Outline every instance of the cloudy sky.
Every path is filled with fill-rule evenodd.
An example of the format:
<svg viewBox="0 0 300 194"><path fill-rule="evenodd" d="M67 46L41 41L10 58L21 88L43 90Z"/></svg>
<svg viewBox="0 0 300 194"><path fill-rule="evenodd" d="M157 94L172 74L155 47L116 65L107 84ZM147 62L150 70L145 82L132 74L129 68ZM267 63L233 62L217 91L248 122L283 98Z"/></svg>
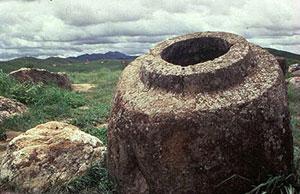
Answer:
<svg viewBox="0 0 300 194"><path fill-rule="evenodd" d="M33 56L43 58L49 56L72 56L87 53L114 51L119 51L134 55L144 53L157 42L173 36L198 31L226 31L240 34L249 40L262 46L275 48L293 52L300 54L300 0L50 0L0 0L0 60L4 60L24 56Z"/></svg>

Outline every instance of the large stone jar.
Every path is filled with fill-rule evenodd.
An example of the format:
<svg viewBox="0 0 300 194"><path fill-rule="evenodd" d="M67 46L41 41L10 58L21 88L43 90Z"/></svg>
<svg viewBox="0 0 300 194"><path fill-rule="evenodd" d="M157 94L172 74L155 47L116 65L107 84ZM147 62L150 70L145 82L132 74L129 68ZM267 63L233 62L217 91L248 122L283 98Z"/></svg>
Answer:
<svg viewBox="0 0 300 194"><path fill-rule="evenodd" d="M108 141L108 165L111 176L115 178L120 193L137 193L164 194L168 193L205 194L241 194L251 189L251 185L263 180L269 175L288 173L292 170L292 137L289 125L289 117L286 85L279 64L273 56L263 49L246 41L243 37L229 33L217 32L205 32L185 35L164 41L128 65L123 72L117 87L109 125Z"/></svg>

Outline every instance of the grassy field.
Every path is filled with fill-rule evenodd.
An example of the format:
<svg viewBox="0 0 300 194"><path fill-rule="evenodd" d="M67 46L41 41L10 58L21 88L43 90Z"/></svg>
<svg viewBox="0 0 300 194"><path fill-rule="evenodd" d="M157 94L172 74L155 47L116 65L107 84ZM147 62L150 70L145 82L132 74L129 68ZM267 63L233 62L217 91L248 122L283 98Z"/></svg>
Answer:
<svg viewBox="0 0 300 194"><path fill-rule="evenodd" d="M20 64L16 63L0 64L0 95L16 99L29 107L29 111L26 114L9 119L0 125L0 133L7 130L25 131L41 123L53 120L62 121L78 126L82 130L97 137L107 145L106 133L107 129L102 127L101 124L106 123L108 118L112 99L115 87L123 67L120 61L115 60L107 61L95 61L88 64L80 63L75 63L71 64L67 63L59 65L34 63L24 62ZM84 83L95 84L96 88L87 93L79 93L63 90L56 87L26 84L21 84L10 78L7 73L22 67L43 68L55 72L66 72L71 79L73 83ZM114 189L114 185L109 181L107 171L102 164L97 164L89 170L85 176L72 181L57 190L69 193L112 193ZM291 124L293 128L295 146L296 145L300 146L300 94L289 88L288 96L291 115Z"/></svg>
<svg viewBox="0 0 300 194"><path fill-rule="evenodd" d="M5 128L6 129L26 131L26 130L46 121L53 120L66 121L79 127L83 130L95 133L95 127L102 123L105 123L109 112L114 88L122 70L122 66L119 61L99 61L88 64L83 64L79 63L71 65L67 64L56 66L35 65L34 68L44 68L50 71L57 72L61 71L67 73L71 79L73 83L85 83L96 84L97 87L90 92L86 93L78 93L66 91L55 87L38 86L27 84L20 84L8 77L6 73L19 68L17 65L14 69L11 65L1 65L2 73L1 72L0 95L13 98L29 106L29 111L27 114L9 119L0 126L1 129ZM88 107L88 109L82 109L83 106Z"/></svg>
<svg viewBox="0 0 300 194"><path fill-rule="evenodd" d="M293 131L294 140L294 144L298 146L300 149L300 93L299 91L297 92L291 88L290 87L288 92L289 102L289 106L291 117L291 124Z"/></svg>
<svg viewBox="0 0 300 194"><path fill-rule="evenodd" d="M77 93L60 89L56 87L48 86L25 84L21 84L10 78L7 73L22 67L20 65L0 64L0 95L15 99L25 104L29 107L29 111L21 116L17 116L7 120L0 125L0 133L6 130L25 131L39 124L54 120L67 122L77 126L84 131L99 138L105 144L107 144L106 132L106 128L101 127L101 124L106 123L108 118L115 86L123 67L120 61L97 61L86 64L82 63L55 65L35 64L29 67L42 68L55 72L66 72L69 76L73 83L84 83L95 84L97 87L86 93ZM63 187L63 190L73 193L84 192L110 193L113 189L113 185L108 179L107 171L101 164L97 164L89 170L85 176L71 182Z"/></svg>

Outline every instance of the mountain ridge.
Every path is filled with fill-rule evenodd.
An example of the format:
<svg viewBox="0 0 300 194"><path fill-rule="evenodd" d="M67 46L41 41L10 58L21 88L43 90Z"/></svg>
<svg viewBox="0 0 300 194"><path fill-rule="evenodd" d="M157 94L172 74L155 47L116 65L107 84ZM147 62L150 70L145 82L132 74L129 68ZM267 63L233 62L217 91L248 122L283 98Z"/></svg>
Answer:
<svg viewBox="0 0 300 194"><path fill-rule="evenodd" d="M69 57L50 57L43 59L41 59L33 57L22 57L9 60L5 61L0 61L0 65L4 63L8 63L12 64L17 63L21 63L25 65L32 64L36 64L40 63L52 65L53 64L65 64L78 62L82 62L100 60L132 60L136 58L136 56L133 56L125 54L121 52L115 51L108 51L110 52L103 53L99 53L85 54L77 56Z"/></svg>
<svg viewBox="0 0 300 194"><path fill-rule="evenodd" d="M137 57L133 56L131 56L120 52L118 51L110 51L103 54L101 53L99 53L85 54L77 56L78 57L68 57L68 59L72 59L82 61L92 61L104 59L116 59L131 60Z"/></svg>
<svg viewBox="0 0 300 194"><path fill-rule="evenodd" d="M138 56L134 56L128 55L118 51L108 51L110 52L102 53L97 53L85 54L77 56L65 57L67 58L61 57L49 57L45 59L41 59L33 57L22 57L6 61L0 61L0 65L5 63L6 64L23 64L24 66L28 66L36 64L41 64L41 63L46 65L61 64L65 64L91 61L102 60L133 60ZM291 52L281 50L270 48L264 48L267 50L272 54L276 56L284 57L288 60L289 64L294 63L300 63L300 54L296 54Z"/></svg>
<svg viewBox="0 0 300 194"><path fill-rule="evenodd" d="M272 54L276 56L282 57L286 58L289 63L300 63L300 54L296 54L291 52L280 50L272 48L264 48L267 50Z"/></svg>

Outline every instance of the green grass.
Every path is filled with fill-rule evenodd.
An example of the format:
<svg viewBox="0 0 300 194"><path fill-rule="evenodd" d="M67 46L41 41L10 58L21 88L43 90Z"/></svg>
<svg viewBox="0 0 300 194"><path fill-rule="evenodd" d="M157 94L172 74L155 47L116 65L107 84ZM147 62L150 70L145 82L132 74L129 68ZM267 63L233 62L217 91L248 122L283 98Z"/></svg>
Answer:
<svg viewBox="0 0 300 194"><path fill-rule="evenodd" d="M278 56L286 58L289 65L295 63L300 63L300 55L298 54L293 53L285 51L284 51L270 48L266 48L269 52L276 56Z"/></svg>
<svg viewBox="0 0 300 194"><path fill-rule="evenodd" d="M0 95L18 100L28 106L29 111L21 116L16 116L7 120L0 125L0 136L6 130L14 130L25 131L39 124L54 120L67 122L76 126L88 133L97 137L107 146L107 129L100 126L100 124L106 123L110 112L112 99L115 87L123 67L120 61L114 60L110 61L95 61L88 64L81 63L65 64L54 66L50 64L28 63L15 64L5 63L0 64L1 71L0 74ZM53 86L49 86L26 84L21 84L8 76L7 73L18 69L25 66L26 67L42 68L54 72L66 72L73 83L84 83L95 84L96 86L91 92L85 93L77 93L60 89ZM103 164L97 163L83 176L79 177L58 189L64 193L110 193L114 191L114 186L109 180L107 171ZM86 107L83 110L82 106Z"/></svg>
<svg viewBox="0 0 300 194"><path fill-rule="evenodd" d="M95 163L84 175L71 180L67 183L50 192L51 193L74 193L88 194L92 193L109 194L115 192L115 185L110 181L108 172L106 168L104 166L103 161L101 162Z"/></svg>
<svg viewBox="0 0 300 194"><path fill-rule="evenodd" d="M85 73L96 72L101 73L104 67L112 71L119 70L122 66L119 60L111 60L93 61L89 63L88 64L75 62L76 63L48 63L40 62L39 60L36 62L29 61L23 60L14 60L12 61L4 62L0 62L0 68L3 72L8 73L25 67L30 68L35 68L46 69L52 72L61 72L72 73L70 72ZM77 79L77 77L74 78Z"/></svg>
<svg viewBox="0 0 300 194"><path fill-rule="evenodd" d="M2 130L0 127L0 141L5 140L7 138L5 132L6 131L3 127Z"/></svg>
<svg viewBox="0 0 300 194"><path fill-rule="evenodd" d="M0 71L0 92L1 96L2 96L14 99L28 106L29 110L25 114L8 119L1 123L0 126L1 129L11 129L20 131L24 131L37 125L44 122L52 120L62 120L68 118L71 113L77 108L86 104L86 99L81 95L52 86L35 85L28 83L22 84L14 80L4 73Z"/></svg>
<svg viewBox="0 0 300 194"><path fill-rule="evenodd" d="M250 191L245 194L248 194L292 194L296 194L299 189L299 187L295 182L295 175L292 174L284 176L284 175L273 176L269 177L267 181L263 182L256 186Z"/></svg>
<svg viewBox="0 0 300 194"><path fill-rule="evenodd" d="M290 112L291 116L291 126L293 131L294 143L295 145L300 147L300 92L295 91L293 88L289 87L288 89L289 107Z"/></svg>
<svg viewBox="0 0 300 194"><path fill-rule="evenodd" d="M28 62L20 63L1 63L0 68L4 71L0 73L0 95L16 99L26 104L29 108L29 113L6 120L0 127L0 132L9 129L25 131L39 124L52 120L64 121L77 126L82 130L97 137L107 146L107 129L99 126L103 123L106 123L108 118L111 107L111 103L115 87L123 67L119 61L95 61L88 64L80 63L66 64L58 64L56 67L51 64L45 64L37 62L33 63ZM76 93L59 89L51 86L46 86L26 84L21 84L13 80L5 74L25 66L28 67L43 68L55 72L63 71L67 73L73 83L88 83L97 85L91 92L85 93ZM112 193L114 190L114 186L109 180L107 170L102 163L97 163L87 171L85 175L72 180L56 190L63 193ZM259 193L270 192L270 189L276 189L280 193L295 193L294 188L293 181L290 181L290 176L279 176L273 175L267 180L256 185L250 193ZM300 124L299 120L300 110L300 94L289 88L288 94L289 100L289 106L291 114L291 124L293 129L294 143L300 147ZM84 109L80 108L82 106L89 107Z"/></svg>
<svg viewBox="0 0 300 194"><path fill-rule="evenodd" d="M74 83L85 83L96 84L96 88L91 92L80 94L68 91L62 90L56 87L36 85L26 84L21 84L12 79L3 72L9 72L21 68L17 65L11 66L11 64L1 64L2 71L0 75L0 95L15 99L29 106L29 112L21 116L19 116L6 120L0 127L3 131L3 128L24 131L41 123L52 120L67 120L68 122L77 126L84 131L100 135L94 131L98 124L106 122L109 113L114 89L122 69L121 62L112 60L113 61L97 61L86 64L81 63L67 64L63 64L55 66L42 64L32 64L36 68L44 68L50 71L56 72L61 71L66 72ZM87 106L88 110L83 110L79 108L81 106ZM104 139L101 135L97 138Z"/></svg>
<svg viewBox="0 0 300 194"><path fill-rule="evenodd" d="M290 113L293 115L300 115L300 103L299 105L300 97L300 92L299 90L297 91L290 87L289 86L288 93L289 103Z"/></svg>

